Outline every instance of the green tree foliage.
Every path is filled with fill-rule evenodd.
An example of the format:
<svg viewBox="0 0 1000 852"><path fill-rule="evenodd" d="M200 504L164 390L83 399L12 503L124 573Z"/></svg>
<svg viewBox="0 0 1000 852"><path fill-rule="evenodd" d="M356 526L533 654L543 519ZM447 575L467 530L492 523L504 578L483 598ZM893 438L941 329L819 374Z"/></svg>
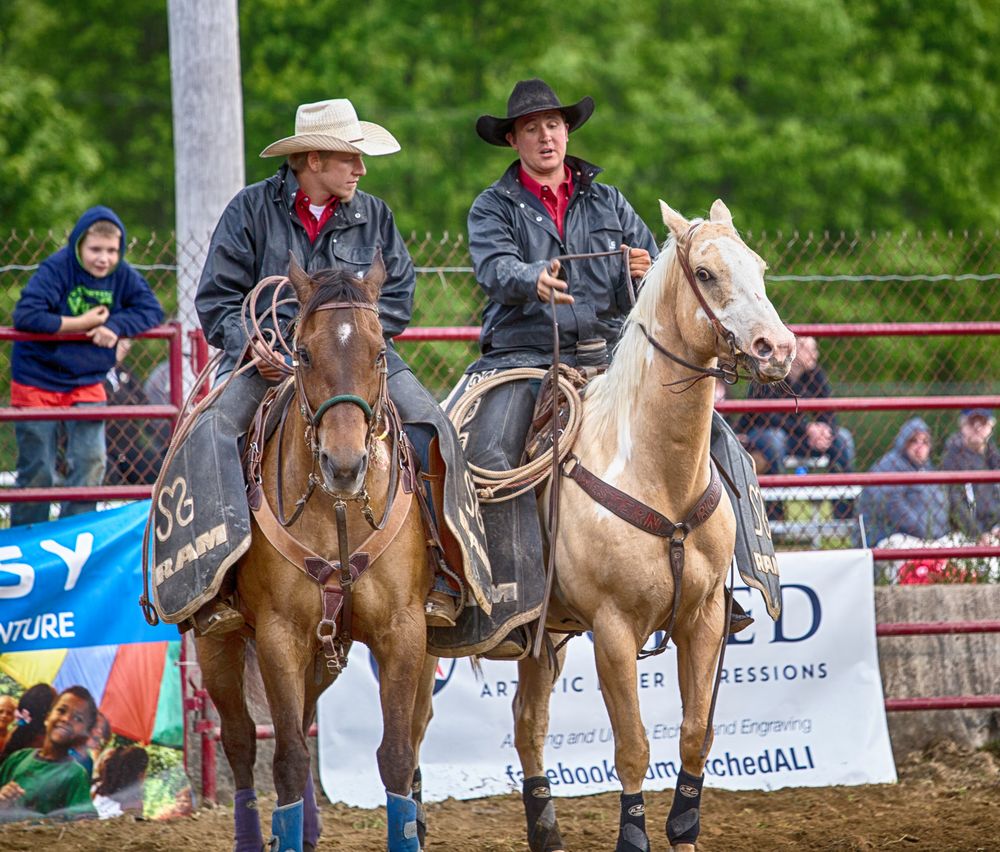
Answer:
<svg viewBox="0 0 1000 852"><path fill-rule="evenodd" d="M3 227L23 234L31 230L47 230L51 223L74 222L82 210L95 202L89 184L100 172L100 156L95 146L88 141L83 122L59 103L56 86L51 78L6 65L0 61L0 202Z"/></svg>
<svg viewBox="0 0 1000 852"><path fill-rule="evenodd" d="M292 131L295 105L331 96L350 96L363 116L387 125L404 145L399 156L370 159L365 187L389 199L404 231L462 232L469 203L512 159L510 152L483 144L473 132L477 115L502 113L515 80L542 75L568 100L591 94L597 102L595 117L572 141L571 150L605 167L605 178L621 186L643 215L654 220L658 196L692 216L705 211L714 197L724 196L744 229L995 228L1000 224L1000 184L994 151L1000 115L999 5L981 0L697 0L623 0L615 5L589 0L469 0L463 3L375 0L349 8L329 0L242 0L240 13L248 182L272 173L277 162L257 158L265 144ZM173 227L173 174L166 8L162 0L131 0L126 13L112 0L88 0L55 6L39 0L11 0L0 14L4 220L28 227L68 227L80 204L99 200L117 207L131 227L161 231ZM35 185L64 187L63 197Z"/></svg>
<svg viewBox="0 0 1000 852"><path fill-rule="evenodd" d="M1 193L10 193L13 203L2 208L13 211L13 220L27 228L68 230L86 206L104 202L119 211L131 233L173 228L173 153L166 6L161 0L130 0L126 7L114 0L83 0L77 3L53 4L37 0L11 0L0 13L0 116L3 120L0 138L23 161L12 180L3 179ZM21 133L9 136L12 123Z"/></svg>

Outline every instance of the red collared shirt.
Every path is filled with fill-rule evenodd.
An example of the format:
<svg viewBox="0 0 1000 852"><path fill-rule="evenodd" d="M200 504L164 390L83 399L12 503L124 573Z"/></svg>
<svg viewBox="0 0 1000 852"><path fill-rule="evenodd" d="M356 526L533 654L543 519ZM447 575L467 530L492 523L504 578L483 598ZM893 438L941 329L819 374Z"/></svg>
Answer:
<svg viewBox="0 0 1000 852"><path fill-rule="evenodd" d="M311 200L301 189L296 192L295 205L295 210L309 237L310 241L314 242L322 228L333 214L339 202L339 198L333 196L324 208L318 220L310 209Z"/></svg>
<svg viewBox="0 0 1000 852"><path fill-rule="evenodd" d="M542 203L554 221L560 237L564 237L564 218L574 188L571 171L568 166L564 166L564 179L557 187L554 194L549 187L541 184L535 180L524 170L523 165L519 169L519 180L524 188L537 197Z"/></svg>

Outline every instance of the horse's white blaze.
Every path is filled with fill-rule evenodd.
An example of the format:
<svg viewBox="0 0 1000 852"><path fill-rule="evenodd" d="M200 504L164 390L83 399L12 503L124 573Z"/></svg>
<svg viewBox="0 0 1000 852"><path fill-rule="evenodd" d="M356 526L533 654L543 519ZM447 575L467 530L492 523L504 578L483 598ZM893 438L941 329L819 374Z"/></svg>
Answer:
<svg viewBox="0 0 1000 852"><path fill-rule="evenodd" d="M712 246L718 252L720 259L727 267L734 291L745 291L749 294L759 293L764 294L764 283L758 260L746 247L731 237L719 237L714 239L706 240L704 244L705 251ZM704 250L700 253L704 256Z"/></svg>
<svg viewBox="0 0 1000 852"><path fill-rule="evenodd" d="M343 322L338 326L336 334L338 341L342 346L346 346L353 332L353 326L347 322Z"/></svg>

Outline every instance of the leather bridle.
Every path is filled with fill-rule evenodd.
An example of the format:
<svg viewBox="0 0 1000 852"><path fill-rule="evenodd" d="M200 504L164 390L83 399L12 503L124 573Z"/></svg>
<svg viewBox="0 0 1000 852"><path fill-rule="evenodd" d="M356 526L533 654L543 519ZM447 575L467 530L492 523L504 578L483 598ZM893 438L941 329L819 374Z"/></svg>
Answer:
<svg viewBox="0 0 1000 852"><path fill-rule="evenodd" d="M309 473L307 489L297 501L295 510L289 519L284 516L282 477L283 469L281 448L287 412L287 408L282 413L279 427L277 471L277 517L282 526L288 527L296 521L317 486L339 502L356 501L362 503L362 513L374 531L382 529L390 515L398 481L400 443L399 436L400 428L388 401L387 376L387 353L384 347L379 354L376 367L380 374L379 389L373 404L355 394L338 394L326 399L314 410L310 403L304 382L302 364L303 348L298 345L297 329L293 343L293 374L299 411L306 423L304 438L312 456L312 467ZM341 404L352 404L364 413L367 428L365 440L366 451L370 457L375 442L384 439L392 431L391 445L390 480L387 503L380 522L375 520L365 482L354 494L345 497L333 493L317 471L321 449L317 436L319 424L327 412ZM378 315L378 307L373 304L339 301L322 304L312 311L356 309L369 310Z"/></svg>
<svg viewBox="0 0 1000 852"><path fill-rule="evenodd" d="M736 384L739 379L738 362L740 351L735 341L735 334L724 326L708 302L693 272L690 261L690 252L694 235L704 222L692 223L684 237L677 242L676 253L686 281L712 325L717 336L728 345L731 360L727 361L720 357L718 367L703 367L692 363L671 352L652 336L642 323L637 321L636 325L656 351L697 374L696 376L682 378L671 382L666 386L685 385L678 392L685 391L698 382L710 377L716 378L729 385Z"/></svg>

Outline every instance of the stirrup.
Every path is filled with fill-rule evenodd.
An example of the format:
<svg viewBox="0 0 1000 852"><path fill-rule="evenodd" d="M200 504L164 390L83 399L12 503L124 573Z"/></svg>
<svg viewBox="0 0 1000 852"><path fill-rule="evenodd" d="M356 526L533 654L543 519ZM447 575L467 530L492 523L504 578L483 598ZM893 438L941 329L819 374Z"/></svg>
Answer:
<svg viewBox="0 0 1000 852"><path fill-rule="evenodd" d="M455 627L456 619L458 612L458 604L457 599L442 591L433 588L429 593L424 606L426 622L429 627Z"/></svg>
<svg viewBox="0 0 1000 852"><path fill-rule="evenodd" d="M195 612L191 618L198 636L221 635L239 629L245 624L244 618L239 612L218 599L214 599Z"/></svg>
<svg viewBox="0 0 1000 852"><path fill-rule="evenodd" d="M729 634L732 635L741 631L753 624L754 620L737 601L733 598L729 626ZM729 589L725 587L724 592L725 599L728 603L731 597Z"/></svg>
<svg viewBox="0 0 1000 852"><path fill-rule="evenodd" d="M486 659L516 661L523 659L531 653L531 634L526 625L521 625L512 629L498 644L483 652L482 656Z"/></svg>

